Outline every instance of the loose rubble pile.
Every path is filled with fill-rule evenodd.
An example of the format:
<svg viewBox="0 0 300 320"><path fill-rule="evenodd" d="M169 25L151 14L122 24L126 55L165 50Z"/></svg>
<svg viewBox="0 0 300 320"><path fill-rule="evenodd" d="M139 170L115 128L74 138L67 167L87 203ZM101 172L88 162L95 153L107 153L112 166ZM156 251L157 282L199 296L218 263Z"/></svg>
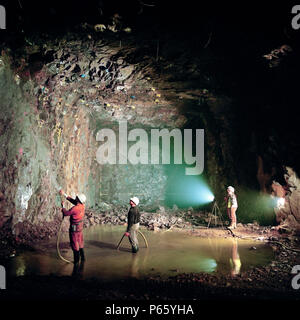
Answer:
<svg viewBox="0 0 300 320"><path fill-rule="evenodd" d="M140 225L146 227L150 230L156 231L160 229L169 229L174 226L181 228L186 228L191 226L190 222L183 218L185 211L183 210L178 210L172 214L170 210L166 210L164 207L160 207L160 209L155 212L149 212L141 211L141 218ZM127 223L127 219L128 207L116 207L106 212L102 211L88 210L86 212L86 217L84 221L84 226L87 227L93 226L98 224L115 225L123 225Z"/></svg>
<svg viewBox="0 0 300 320"><path fill-rule="evenodd" d="M159 209L154 212L141 211L141 220L140 225L145 227L149 230L153 231L177 229L178 230L183 230L196 236L200 236L204 237L209 236L224 236L224 231L228 225L227 219L217 219L217 224L215 224L215 216L210 212L200 211L196 211L191 208L189 209L178 209L175 205L173 209L160 206ZM107 209L108 204L102 203L102 210L87 210L84 222L84 227L86 228L97 225L125 225L127 222L127 217L128 207L116 207ZM276 227L268 226L261 226L255 221L252 223L238 223L237 228L234 232L238 237L245 237L250 236L258 240L265 241L274 241L278 240L278 234ZM210 228L207 227L210 222Z"/></svg>

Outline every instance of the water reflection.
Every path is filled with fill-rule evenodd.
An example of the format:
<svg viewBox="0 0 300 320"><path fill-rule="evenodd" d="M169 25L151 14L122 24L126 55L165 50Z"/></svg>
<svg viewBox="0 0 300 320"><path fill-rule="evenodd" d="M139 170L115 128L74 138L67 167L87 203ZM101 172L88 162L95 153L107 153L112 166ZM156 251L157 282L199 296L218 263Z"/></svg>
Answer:
<svg viewBox="0 0 300 320"><path fill-rule="evenodd" d="M223 273L227 271L233 276L240 274L242 264L238 248L238 243L239 243L237 238L230 238L225 241L221 239L208 239L210 251L209 254L214 257L215 265L216 267L214 271ZM244 254L245 252L245 246L244 248Z"/></svg>
<svg viewBox="0 0 300 320"><path fill-rule="evenodd" d="M85 261L81 261L80 263L74 264L72 272L72 277L77 279L82 280L84 277L84 269Z"/></svg>
<svg viewBox="0 0 300 320"><path fill-rule="evenodd" d="M26 273L26 266L25 257L23 256L21 256L20 259L17 259L16 266L16 276L24 276Z"/></svg>
<svg viewBox="0 0 300 320"><path fill-rule="evenodd" d="M231 275L234 276L238 275L240 273L241 265L241 261L238 250L238 241L235 237L231 239L232 243L232 248L230 261L231 269Z"/></svg>
<svg viewBox="0 0 300 320"><path fill-rule="evenodd" d="M130 272L130 276L136 278L140 277L139 276L139 255L133 254L132 257Z"/></svg>
<svg viewBox="0 0 300 320"><path fill-rule="evenodd" d="M148 260L149 250L145 248L143 254L132 254L132 256L130 268L130 276L135 278L139 278L140 276L147 267L148 263Z"/></svg>

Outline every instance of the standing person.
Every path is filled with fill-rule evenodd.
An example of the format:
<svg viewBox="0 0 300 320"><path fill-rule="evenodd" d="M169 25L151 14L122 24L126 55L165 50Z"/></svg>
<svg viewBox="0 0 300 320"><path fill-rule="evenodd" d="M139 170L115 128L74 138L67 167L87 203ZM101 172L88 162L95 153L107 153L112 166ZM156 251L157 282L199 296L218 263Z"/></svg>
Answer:
<svg viewBox="0 0 300 320"><path fill-rule="evenodd" d="M230 226L227 228L234 229L236 228L237 219L236 218L236 211L238 207L237 198L234 192L235 192L235 189L231 186L230 185L227 189L227 197L225 197L226 205L227 209L227 213L230 221Z"/></svg>
<svg viewBox="0 0 300 320"><path fill-rule="evenodd" d="M124 235L128 237L132 247L132 251L133 253L137 253L139 249L139 245L137 237L138 229L139 229L140 217L139 208L138 210L139 199L136 197L134 197L130 199L130 204L131 208L129 209L128 216L128 224L127 229Z"/></svg>
<svg viewBox="0 0 300 320"><path fill-rule="evenodd" d="M65 198L74 205L70 210L64 209L62 201L62 211L64 216L70 216L70 227L69 229L70 245L73 251L74 257L74 264L78 264L81 257L81 261L85 261L84 249L83 230L83 222L85 211L85 207L84 203L86 202L86 196L83 194L78 194L74 200L70 196ZM62 195L64 194L61 189L60 194Z"/></svg>

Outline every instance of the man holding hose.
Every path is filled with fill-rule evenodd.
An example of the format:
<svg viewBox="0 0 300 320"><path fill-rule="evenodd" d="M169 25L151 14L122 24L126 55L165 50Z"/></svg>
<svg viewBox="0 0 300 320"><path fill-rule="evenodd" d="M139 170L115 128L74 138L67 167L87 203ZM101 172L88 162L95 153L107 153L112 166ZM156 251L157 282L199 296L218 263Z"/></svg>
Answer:
<svg viewBox="0 0 300 320"><path fill-rule="evenodd" d="M70 241L70 245L73 251L74 257L74 264L78 264L81 257L81 261L85 260L84 250L83 229L83 222L85 211L85 207L84 203L86 202L86 196L83 194L77 194L75 200L65 194L64 194L63 190L60 190L60 194L65 196L68 201L75 205L69 210L66 209L65 210L63 200L61 204L62 206L62 211L64 216L70 216L70 226L69 231Z"/></svg>

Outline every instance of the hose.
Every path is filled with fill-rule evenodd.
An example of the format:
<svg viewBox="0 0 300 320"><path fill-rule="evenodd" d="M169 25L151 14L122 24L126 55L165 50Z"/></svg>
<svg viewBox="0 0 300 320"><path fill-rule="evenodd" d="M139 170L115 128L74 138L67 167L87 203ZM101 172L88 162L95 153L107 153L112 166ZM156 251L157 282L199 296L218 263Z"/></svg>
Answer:
<svg viewBox="0 0 300 320"><path fill-rule="evenodd" d="M142 232L138 230L138 232L142 237L145 243L146 247L147 249L148 247L148 243L146 238Z"/></svg>
<svg viewBox="0 0 300 320"><path fill-rule="evenodd" d="M63 222L64 220L64 216L60 225L60 227L58 231L56 245L57 254L60 259L67 263L72 263L72 262L65 258L61 255L59 246L61 233Z"/></svg>
<svg viewBox="0 0 300 320"><path fill-rule="evenodd" d="M146 238L143 233L139 230L138 231L138 235L139 233L142 237L145 243L147 249L149 247L148 242ZM122 241L124 238L125 234L124 233L116 248L118 250L120 246Z"/></svg>

